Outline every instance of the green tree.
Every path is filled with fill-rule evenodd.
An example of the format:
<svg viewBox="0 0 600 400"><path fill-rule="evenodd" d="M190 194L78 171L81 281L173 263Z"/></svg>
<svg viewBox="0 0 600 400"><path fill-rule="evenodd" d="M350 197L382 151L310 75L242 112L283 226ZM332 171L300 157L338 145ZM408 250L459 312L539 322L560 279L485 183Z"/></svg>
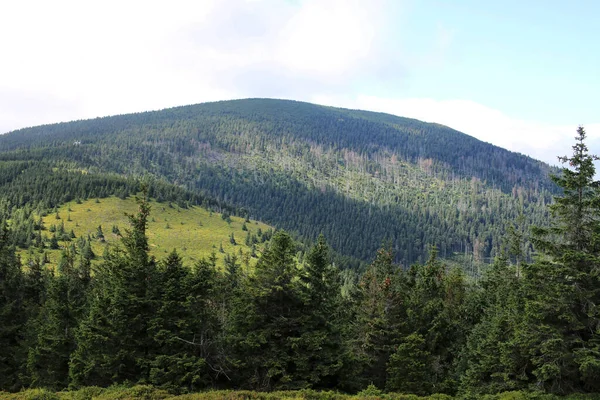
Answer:
<svg viewBox="0 0 600 400"><path fill-rule="evenodd" d="M480 283L480 289L476 307L482 310L481 318L469 333L466 345L462 352L461 392L479 396L485 393L495 393L523 389L529 384L531 366L527 355L529 350L520 338L524 319L525 287L522 276L517 270L517 266L509 266L507 258L498 257Z"/></svg>
<svg viewBox="0 0 600 400"><path fill-rule="evenodd" d="M294 367L294 379L300 387L327 388L332 388L336 386L343 359L342 327L343 321L341 309L342 303L338 269L331 264L328 246L323 235L320 235L316 243L310 250L306 258L306 262L300 276L301 283L300 292L303 303L303 312L301 318L302 330L299 337L292 339L295 352L293 357Z"/></svg>
<svg viewBox="0 0 600 400"><path fill-rule="evenodd" d="M563 194L555 198L555 203L549 207L554 221L549 228L538 228L534 230L533 244L548 257L539 259L525 270L528 295L526 306L526 328L523 340L527 342L532 365L532 373L538 385L552 392L563 393L576 390L582 385L586 390L595 391L600 390L600 383L597 378L600 374L600 335L598 331L600 324L600 218L600 182L594 180L595 170L593 162L597 157L590 154L585 143L586 135L584 128L579 126L572 156L559 157L560 161L569 165L559 175L552 178L563 190Z"/></svg>
<svg viewBox="0 0 600 400"><path fill-rule="evenodd" d="M245 383L260 389L285 388L297 388L290 366L294 363L294 343L300 335L302 302L299 292L296 263L294 259L295 246L291 237L283 231L279 231L274 235L269 247L258 261L255 270L255 274L245 281L242 295L237 300L232 311L232 329L228 338L236 354L239 367L236 375Z"/></svg>
<svg viewBox="0 0 600 400"><path fill-rule="evenodd" d="M448 270L437 256L437 251L436 247L431 247L428 261L423 265L414 265L409 269L404 302L406 309L406 320L405 335L418 334L425 340L426 346L425 350L430 354L430 361L427 372L428 385L423 384L422 389L428 386L432 392L454 393L457 385L456 379L453 375L453 366L455 357L460 351L466 339L469 326L466 316L465 302L466 296L466 284L462 272L456 269Z"/></svg>
<svg viewBox="0 0 600 400"><path fill-rule="evenodd" d="M432 359L430 354L427 350L427 344L423 336L413 333L403 338L402 338L396 350L391 356L387 365L388 379L386 385L386 389L390 391L409 393L413 393L419 395L428 395L431 391L431 381L430 376Z"/></svg>
<svg viewBox="0 0 600 400"><path fill-rule="evenodd" d="M137 214L128 216L131 228L122 238L124 250L116 249L108 253L105 260L96 271L94 289L88 313L83 319L77 333L78 347L71 358L70 373L72 386L91 385L103 386L126 381L144 381L148 379L151 361L155 354L156 344L150 333L151 320L156 313L158 297L157 267L154 259L149 257L148 252L149 248L146 233L147 219L150 212L150 206L145 198L138 199L139 209Z"/></svg>
<svg viewBox="0 0 600 400"><path fill-rule="evenodd" d="M195 304L199 295L198 286L193 284L189 269L183 266L181 258L174 249L160 267L160 296L156 313L153 317L150 324L150 333L157 345L156 355L151 362L151 366L149 379L152 384L174 390L198 390L207 384L206 362L201 356L200 348L206 338L201 333L194 330L197 326L196 319L201 316L194 313L199 310L190 307L190 301Z"/></svg>
<svg viewBox="0 0 600 400"><path fill-rule="evenodd" d="M0 221L0 390L14 390L19 388L21 384L19 373L24 362L24 353L21 346L24 334L24 327L26 320L26 311L24 307L24 279L19 261L15 255L14 250L10 244L10 233L4 221Z"/></svg>
<svg viewBox="0 0 600 400"><path fill-rule="evenodd" d="M102 227L100 224L97 228L95 236L97 240L103 241L105 240L105 236L104 236Z"/></svg>
<svg viewBox="0 0 600 400"><path fill-rule="evenodd" d="M405 318L401 301L401 290L403 283L399 270L393 263L393 254L391 248L387 246L379 249L375 258L361 278L356 296L356 314L354 320L354 332L353 337L354 361L359 366L353 378L364 387L371 383L382 390L385 386L387 377L386 368L389 358L398 342Z"/></svg>
<svg viewBox="0 0 600 400"><path fill-rule="evenodd" d="M89 282L89 272L86 265L75 266L76 254L69 249L64 249L58 267L58 276L52 278L49 284L46 300L39 315L36 330L36 338L33 345L29 350L27 366L32 386L51 388L57 390L67 387L69 376L69 359L76 347L75 332L79 321L85 309L87 286Z"/></svg>

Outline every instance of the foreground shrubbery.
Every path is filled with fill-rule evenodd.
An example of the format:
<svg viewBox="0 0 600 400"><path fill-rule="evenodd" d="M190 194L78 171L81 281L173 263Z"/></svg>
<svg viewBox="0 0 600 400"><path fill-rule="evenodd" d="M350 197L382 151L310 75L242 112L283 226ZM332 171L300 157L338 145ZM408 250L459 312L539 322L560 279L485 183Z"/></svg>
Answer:
<svg viewBox="0 0 600 400"><path fill-rule="evenodd" d="M138 385L133 387L127 387L117 386L103 389L98 387L86 387L76 391L60 392L56 393L43 389L32 389L16 393L0 392L0 400L120 400L133 399L156 400L170 399L185 400L280 400L378 400L450 400L456 398L443 394L436 394L426 397L422 397L410 394L388 393L382 393L376 389L367 389L356 395L348 395L330 391L320 392L311 390L266 392L246 391L230 391L222 390L180 395L173 395L163 390L149 386ZM487 395L483 397L472 397L484 400L552 400L556 399L571 400L587 400L600 399L600 395L588 394L573 395L565 397L560 397L548 394L520 392L515 391L492 395Z"/></svg>

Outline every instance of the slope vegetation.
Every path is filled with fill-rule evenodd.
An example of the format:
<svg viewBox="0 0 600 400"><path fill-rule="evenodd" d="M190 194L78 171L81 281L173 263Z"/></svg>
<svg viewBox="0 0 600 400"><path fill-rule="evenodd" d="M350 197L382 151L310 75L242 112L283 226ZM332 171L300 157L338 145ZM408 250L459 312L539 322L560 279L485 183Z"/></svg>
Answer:
<svg viewBox="0 0 600 400"><path fill-rule="evenodd" d="M113 174L119 176L151 175L222 203L243 209L255 218L296 233L308 241L324 232L335 251L359 260L369 260L383 241L390 240L400 261L407 264L424 259L430 244L438 245L442 257L465 254L476 261L485 261L499 253L508 224L522 214L522 230L533 224L544 225L548 218L546 207L557 189L548 178L551 169L546 164L483 142L444 126L378 113L334 108L293 101L250 99L187 106L158 111L43 126L16 131L0 137L0 162L15 164L45 162L65 168L85 170L89 174Z"/></svg>
<svg viewBox="0 0 600 400"><path fill-rule="evenodd" d="M165 258L168 253L176 249L185 265L192 266L201 258L210 258L214 253L220 266L225 254L235 255L240 264L247 266L253 265L264 246L264 242L271 236L272 228L258 221L246 221L242 218L213 212L196 206L182 208L170 202L160 203L153 201L151 205L151 215L147 230L150 247L150 254L159 259ZM96 256L94 261L99 261L109 246L119 245L121 236L129 225L127 216L136 213L137 205L133 198L121 199L114 197L69 202L42 218L43 230L39 232L44 243L50 243L53 235L57 238L58 249L45 246L49 264L55 265L59 262L61 250L74 245L76 249L83 246L76 246L81 239L86 239L91 245L91 249ZM22 249L21 256L24 260L29 257L28 251Z"/></svg>

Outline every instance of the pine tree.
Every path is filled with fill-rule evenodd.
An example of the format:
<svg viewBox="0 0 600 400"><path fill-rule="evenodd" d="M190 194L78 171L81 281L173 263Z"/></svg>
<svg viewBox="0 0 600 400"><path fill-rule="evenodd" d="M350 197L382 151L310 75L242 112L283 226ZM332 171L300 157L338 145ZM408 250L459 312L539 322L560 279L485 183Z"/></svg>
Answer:
<svg viewBox="0 0 600 400"><path fill-rule="evenodd" d="M77 333L78 347L71 358L70 373L72 386L91 385L103 386L126 381L143 381L148 379L151 361L155 354L156 344L149 332L151 319L156 312L158 297L157 267L154 259L149 257L148 252L149 248L146 233L147 220L150 210L147 199L138 199L139 209L137 215L128 215L131 228L121 239L125 250L117 249L108 253L106 258L96 272L94 290L88 313L83 319Z"/></svg>
<svg viewBox="0 0 600 400"><path fill-rule="evenodd" d="M477 397L485 393L495 393L526 388L530 379L528 351L520 339L524 314L525 290L521 274L517 274L517 267L508 265L507 257L498 257L480 282L481 290L477 299L477 308L482 310L481 318L470 332L466 345L461 354L463 365L461 372L461 391Z"/></svg>
<svg viewBox="0 0 600 400"><path fill-rule="evenodd" d="M254 276L249 277L243 288L244 293L238 298L232 312L232 324L228 339L237 357L237 362L240 366L236 374L237 378L257 389L288 388L296 387L290 367L294 361L293 342L300 336L302 304L299 294L296 263L294 259L295 247L292 238L284 231L278 231L273 237L271 244L257 263Z"/></svg>
<svg viewBox="0 0 600 400"><path fill-rule="evenodd" d="M525 329L521 338L528 345L532 368L531 372L538 385L551 392L564 393L576 390L582 385L586 390L595 391L600 390L600 382L596 379L600 374L600 335L597 330L600 325L600 223L600 182L594 180L595 170L593 162L597 157L589 154L585 144L586 134L583 127L579 127L572 156L559 157L560 161L569 165L562 169L561 175L552 178L564 191L549 208L554 219L550 228L538 228L534 230L533 244L547 256L530 265L525 269L528 297L526 306Z"/></svg>
<svg viewBox="0 0 600 400"><path fill-rule="evenodd" d="M56 234L53 234L50 240L49 248L54 250L59 249L59 245L58 240Z"/></svg>
<svg viewBox="0 0 600 400"><path fill-rule="evenodd" d="M151 320L150 329L150 334L157 343L156 356L152 359L149 379L151 383L157 386L181 391L186 389L191 391L198 390L207 384L206 364L205 360L199 356L203 340L199 332L195 332L197 315L193 312L199 311L191 308L188 299L199 294L193 289L197 289L192 280L189 269L185 268L179 255L174 249L162 264L160 275L160 298L156 313ZM198 342L196 339L198 333Z"/></svg>
<svg viewBox="0 0 600 400"><path fill-rule="evenodd" d="M386 367L388 360L399 340L404 317L400 299L402 283L398 268L393 264L393 253L388 245L379 249L375 259L368 268L360 280L356 302L356 313L354 325L354 362L362 367L356 373L355 379L364 387L368 384L372 384L381 389L385 388L386 380Z"/></svg>
<svg viewBox="0 0 600 400"><path fill-rule="evenodd" d="M427 344L422 335L416 333L412 333L400 340L400 343L395 351L390 357L387 368L388 378L386 385L387 390L392 391L422 395L428 395L431 391L431 379L430 375L431 371L432 356L427 349Z"/></svg>
<svg viewBox="0 0 600 400"><path fill-rule="evenodd" d="M301 319L302 331L299 338L294 339L295 354L293 358L295 366L294 379L300 387L327 388L334 388L337 382L337 375L342 365L343 356L342 331L341 293L337 268L331 265L328 246L323 235L320 235L315 246L311 248L306 258L306 262L300 276L302 284L300 288L303 304L303 310Z"/></svg>
<svg viewBox="0 0 600 400"><path fill-rule="evenodd" d="M26 321L26 311L24 307L24 279L19 262L10 243L10 233L4 221L0 221L0 390L17 390L21 384L19 373L25 360L21 346L24 334L24 328Z"/></svg>
<svg viewBox="0 0 600 400"><path fill-rule="evenodd" d="M89 271L85 271L86 265L76 267L75 262L76 254L69 249L64 249L58 267L58 276L51 279L47 293L47 298L41 310L36 327L36 338L33 345L29 351L27 366L31 379L32 386L51 388L57 390L67 388L69 375L69 359L76 346L75 339L75 331L86 305L86 292L89 281Z"/></svg>

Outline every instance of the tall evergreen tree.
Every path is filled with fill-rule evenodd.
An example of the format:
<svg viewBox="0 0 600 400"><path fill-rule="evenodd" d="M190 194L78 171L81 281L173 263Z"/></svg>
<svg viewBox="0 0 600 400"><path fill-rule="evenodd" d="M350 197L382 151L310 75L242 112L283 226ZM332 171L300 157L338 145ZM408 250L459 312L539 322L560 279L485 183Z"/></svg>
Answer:
<svg viewBox="0 0 600 400"><path fill-rule="evenodd" d="M192 289L197 289L192 283L189 269L185 268L179 255L174 250L163 263L160 273L160 294L159 303L156 312L151 321L150 333L157 343L156 354L151 362L150 382L157 386L164 387L174 390L198 390L207 384L206 363L200 355L199 347L203 345L203 338L199 332L195 332L195 320L202 316L195 315L189 305L188 298L200 295Z"/></svg>
<svg viewBox="0 0 600 400"><path fill-rule="evenodd" d="M560 161L569 165L554 180L563 190L563 194L557 197L550 210L554 219L551 228L535 228L533 241L536 247L548 256L532 264L525 270L528 289L527 313L526 317L527 329L525 339L528 343L536 384L552 392L562 393L576 390L581 384L587 391L600 390L600 383L597 378L600 373L600 182L594 180L595 170L593 162L597 157L590 154L585 143L586 135L584 128L579 126L572 156L559 157Z"/></svg>
<svg viewBox="0 0 600 400"><path fill-rule="evenodd" d="M10 233L4 221L0 221L0 390L17 390L21 384L19 377L19 373L25 361L22 346L24 331L24 326L26 322L26 311L24 307L24 280L20 263L16 256L11 243Z"/></svg>
<svg viewBox="0 0 600 400"><path fill-rule="evenodd" d="M466 338L465 313L464 304L466 296L466 285L462 273L455 269L449 271L437 256L437 251L436 247L431 247L428 261L423 265L413 265L408 272L408 281L405 304L407 316L407 335L421 335L411 337L412 345L416 345L419 337L424 338L426 345L425 350L430 356L430 360L427 366L427 378L430 392L453 392L456 388L456 383L452 374L454 355L459 351Z"/></svg>
<svg viewBox="0 0 600 400"><path fill-rule="evenodd" d="M303 304L303 311L301 319L302 330L298 338L293 339L295 352L293 359L295 366L294 380L301 386L321 388L334 388L338 379L337 375L342 365L343 358L342 327L343 322L341 310L341 292L337 268L331 264L328 246L323 235L320 235L315 246L311 248L306 258L306 262L300 276L302 284L300 288Z"/></svg>
<svg viewBox="0 0 600 400"><path fill-rule="evenodd" d="M378 251L375 259L368 268L362 277L358 288L356 304L357 308L354 325L354 341L353 345L355 362L363 367L356 371L355 379L364 387L368 384L372 384L381 389L385 387L387 377L386 368L389 358L398 342L405 318L401 297L403 283L400 271L393 263L393 254L390 247L382 247Z"/></svg>
<svg viewBox="0 0 600 400"><path fill-rule="evenodd" d="M76 254L71 249L64 249L58 267L58 276L51 279L47 293L47 297L39 315L36 327L36 338L29 352L27 366L33 386L62 389L68 386L69 372L69 359L76 346L75 333L79 321L85 309L87 286L89 282L89 271L85 265L75 265Z"/></svg>
<svg viewBox="0 0 600 400"><path fill-rule="evenodd" d="M125 250L118 249L111 251L96 272L94 290L88 314L82 320L77 336L78 347L71 359L70 377L73 386L96 385L104 386L119 382L130 381L146 381L149 376L151 359L155 353L156 344L150 334L150 322L157 309L158 293L157 270L155 260L149 257L146 229L150 206L145 198L138 199L139 209L137 215L129 215L131 229L121 238Z"/></svg>
<svg viewBox="0 0 600 400"><path fill-rule="evenodd" d="M470 333L465 347L462 352L461 383L461 391L476 396L484 394L523 389L528 386L531 375L531 367L526 346L520 338L523 327L525 294L525 287L518 266L509 266L507 258L499 257L486 274L480 283L481 291L478 297L478 303L482 310L481 320L476 323Z"/></svg>
<svg viewBox="0 0 600 400"><path fill-rule="evenodd" d="M240 367L237 374L247 384L259 389L284 388L296 388L298 384L294 379L292 367L294 363L294 350L295 342L300 335L302 303L299 293L296 263L294 259L295 246L291 237L283 231L278 231L273 237L271 243L257 263L254 275L248 278L244 286L244 295L239 298L233 310L233 330L229 339L233 344Z"/></svg>

